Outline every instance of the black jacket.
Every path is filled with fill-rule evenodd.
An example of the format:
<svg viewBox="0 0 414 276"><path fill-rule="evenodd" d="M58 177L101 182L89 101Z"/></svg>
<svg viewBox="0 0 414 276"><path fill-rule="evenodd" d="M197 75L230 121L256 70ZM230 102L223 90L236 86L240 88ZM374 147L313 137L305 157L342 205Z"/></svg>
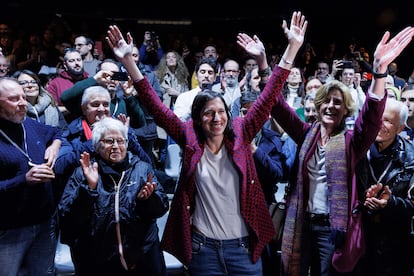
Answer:
<svg viewBox="0 0 414 276"><path fill-rule="evenodd" d="M71 247L76 246L78 252L83 250L91 252L89 262L96 265L107 262L115 257L119 259L115 216L115 194L114 185L109 174L118 182L120 177L117 173L109 173L102 168L101 163L98 159L99 167L99 178L97 187L94 191L89 188L80 166L76 169L67 184L58 207L61 230L61 241ZM123 248L128 264L132 264L144 254L150 250L153 245L159 243L158 228L155 220L164 215L169 209L168 198L159 184L150 164L141 160L136 156L129 153L128 157L129 164L125 170L125 175L120 186L119 202L120 225ZM145 183L150 172L153 176L153 181L158 183L157 188L147 200L137 200L137 194Z"/></svg>
<svg viewBox="0 0 414 276"><path fill-rule="evenodd" d="M382 181L379 182L390 187L392 195L386 207L378 211L371 212L364 209L363 223L367 248L366 256L362 259L361 263L363 271L361 275L411 275L410 272L414 265L414 261L413 238L411 234L411 220L414 213L414 207L412 202L408 198L408 190L411 184L414 183L414 145L407 140L398 136L392 145L382 152L378 152L374 143L370 149L370 157L371 161L366 157L359 162L357 166L357 173L359 197L363 203L366 189L376 182L371 174L370 167L370 162L375 176L377 179L386 169L388 162L392 162L390 168L385 173Z"/></svg>

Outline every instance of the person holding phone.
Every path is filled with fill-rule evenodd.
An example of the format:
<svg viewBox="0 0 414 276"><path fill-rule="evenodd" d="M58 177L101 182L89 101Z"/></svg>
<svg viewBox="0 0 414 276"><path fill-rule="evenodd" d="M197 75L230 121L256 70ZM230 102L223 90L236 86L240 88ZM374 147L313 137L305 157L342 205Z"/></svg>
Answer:
<svg viewBox="0 0 414 276"><path fill-rule="evenodd" d="M161 59L164 54L164 52L160 42L159 37L154 31L153 31L148 30L144 32L144 38L139 50L140 59L143 64L150 66L151 70L155 71Z"/></svg>
<svg viewBox="0 0 414 276"><path fill-rule="evenodd" d="M127 151L128 141L128 128L119 120L107 117L95 123L92 132L92 143L96 154L93 156L87 152L81 154L80 165L73 173L66 186L59 204L58 208L62 237L62 242L70 246L76 274L80 276L101 275L153 275L166 276L166 267L163 253L160 248L160 244L156 220L164 215L169 209L168 198L156 177L152 164Z"/></svg>
<svg viewBox="0 0 414 276"><path fill-rule="evenodd" d="M112 75L110 77L111 80L122 81L128 81L129 77L128 79L128 74L126 72L122 72L112 71Z"/></svg>
<svg viewBox="0 0 414 276"><path fill-rule="evenodd" d="M139 128L146 125L145 115L137 99L127 92L122 86L122 80L128 80L128 76L126 72L121 72L119 66L115 60L111 59L104 59L97 69L98 71L94 76L78 82L73 85L72 87L65 90L60 97L63 104L70 113L71 122L82 115L81 104L82 96L86 88L93 86L101 86L107 89L110 93L111 98L110 105L110 112L112 116L116 118L118 115L123 114L130 117L130 125L134 128Z"/></svg>

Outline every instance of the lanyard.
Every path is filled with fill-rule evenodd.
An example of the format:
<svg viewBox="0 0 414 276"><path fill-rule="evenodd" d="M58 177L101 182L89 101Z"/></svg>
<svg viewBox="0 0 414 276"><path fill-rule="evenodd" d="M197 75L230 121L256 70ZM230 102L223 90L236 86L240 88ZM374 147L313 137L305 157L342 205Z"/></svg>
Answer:
<svg viewBox="0 0 414 276"><path fill-rule="evenodd" d="M119 220L120 222L119 209L119 192L120 186L122 183L123 179L125 175L125 171L123 171L120 179L118 183L116 183L116 182L112 176L113 175L109 175L114 185L115 193L115 214L116 230L118 245L118 249L120 256L120 260L122 265L125 270L129 270L125 260L124 255L121 236L120 225Z"/></svg>
<svg viewBox="0 0 414 276"><path fill-rule="evenodd" d="M112 113L113 116L115 117L118 107L119 101L118 103L118 99L116 99L116 101L114 109Z"/></svg>
<svg viewBox="0 0 414 276"><path fill-rule="evenodd" d="M29 166L35 166L35 165L32 160L28 154L26 138L26 133L25 128L22 124L23 133L24 145L24 150L15 143L4 131L0 129L0 133L15 147L28 159L28 162Z"/></svg>
<svg viewBox="0 0 414 276"><path fill-rule="evenodd" d="M385 169L379 178L379 179L376 178L370 161L370 152L368 149L367 156L368 162L372 178L373 178L376 183L381 183L381 182L386 174L387 174L392 164L392 159L389 161Z"/></svg>

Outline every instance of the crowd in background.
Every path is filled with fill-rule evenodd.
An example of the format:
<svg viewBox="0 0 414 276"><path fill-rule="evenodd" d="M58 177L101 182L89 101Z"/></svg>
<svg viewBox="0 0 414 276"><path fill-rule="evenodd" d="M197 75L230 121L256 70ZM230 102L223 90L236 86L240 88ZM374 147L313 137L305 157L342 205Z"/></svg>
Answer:
<svg viewBox="0 0 414 276"><path fill-rule="evenodd" d="M137 100L139 92L136 85L128 79L128 69L121 63L105 39L107 35L105 30L99 35L74 30L64 21L55 19L38 30L27 32L17 29L5 22L0 22L0 77L14 77L27 95L27 115L41 123L59 128L67 144L63 143L56 161L60 198L67 182L72 190L78 189L75 179L68 180L77 166L77 174L89 169L84 163L90 162L84 151L92 152L95 144L107 134L104 130L95 134L88 126L107 117L117 118L124 122L128 121L128 129L118 125L114 130L120 138L104 141L107 146L116 144L128 146L128 150L139 156L166 192L174 194L178 176L168 174L167 167L172 162L182 163L181 152L169 153L169 146L176 143L167 131L158 125L148 106ZM156 28L149 28L141 33L133 34L132 58L142 74L148 81L163 104L183 122L190 120L193 100L199 93L207 89L221 94L232 118L244 117L261 93L273 71L283 59L284 41L263 41L266 52L266 68L261 67L256 57L235 43L226 41L219 37L203 37L198 34L188 35L172 34L162 37ZM305 36L305 43L296 56L286 80L281 88L281 94L287 104L305 124L311 125L320 119L321 98L316 97L321 87L328 89L349 90L349 100L355 102L355 108L348 108L352 113L346 115L346 131L357 127L358 114L365 112L364 103L371 99L368 93L372 80L379 75L374 70L373 51L354 40L343 46L331 41L318 50L306 41ZM370 154L359 164L361 182L367 182L370 173L376 181L372 185L380 183L384 176L376 177L385 166L387 158L400 159L401 164L411 164L412 158L411 149L414 136L414 64L412 75L400 76L397 61L392 61L387 66L385 86L387 97L395 99L385 105L385 121L398 121L398 125L391 134L391 138L376 137L376 143L381 144L382 140L391 139L384 154L383 148L366 145ZM275 201L276 183L290 181L297 145L277 121L278 112L274 111L251 143L254 160L260 182L272 181L273 185L263 187L267 204ZM390 168L399 176L385 177L384 184L390 181L390 188L398 198L394 199L398 207L409 202L408 190L413 171L396 166ZM146 188L157 194L163 201L154 217L158 217L167 211L165 192L147 184ZM371 242L370 248L374 253L385 249L374 243L386 241L387 232L378 234ZM368 185L359 191L362 196L369 188L371 194L385 192L381 188ZM264 273L274 273L274 268L266 268L267 262L276 256L263 256ZM122 182L124 176L112 168L107 168L115 177L114 184ZM101 166L105 161L105 148L101 148L97 159ZM375 233L376 216L370 219L366 226ZM103 87L109 93L98 94L92 87ZM88 247L87 243L76 249L81 256ZM377 168L369 170L371 159L375 160ZM122 162L130 157L122 150ZM86 177L90 185L96 187L97 183ZM413 263L401 261L405 269ZM121 26L122 32L129 31L127 26ZM64 202L69 206L73 203L70 198ZM89 176L95 177L95 172L89 171ZM402 227L397 231L407 231L406 227ZM385 193L388 201L392 194ZM405 110L397 115L395 110ZM62 209L68 213L66 204ZM410 215L412 211L406 211L406 216ZM84 264L87 272L89 264ZM384 270L389 268L385 262ZM69 242L71 237L64 236ZM393 243L390 248L397 248ZM360 270L361 275L367 271Z"/></svg>

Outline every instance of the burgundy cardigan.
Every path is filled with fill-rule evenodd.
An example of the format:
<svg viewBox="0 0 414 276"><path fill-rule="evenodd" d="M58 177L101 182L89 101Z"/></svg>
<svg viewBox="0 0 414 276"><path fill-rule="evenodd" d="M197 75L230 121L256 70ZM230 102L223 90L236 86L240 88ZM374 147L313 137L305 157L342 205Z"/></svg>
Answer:
<svg viewBox="0 0 414 276"><path fill-rule="evenodd" d="M268 119L272 107L275 103L277 94L281 92L282 87L290 71L276 66L271 77L260 96L244 118L234 118L233 125L235 136L234 141L225 136L224 144L239 173L240 183L240 210L249 232L249 247L254 263L258 260L265 246L272 238L275 233L261 186L258 179L250 144L256 134ZM192 256L191 223L191 216L194 210L196 188L194 179L197 165L203 154L204 146L198 142L191 119L183 123L168 107L162 103L156 93L146 79L134 83L140 101L152 114L157 125L165 129L166 131L183 150L183 162L178 184L173 200L161 243L162 249L173 255L186 266L190 264Z"/></svg>

